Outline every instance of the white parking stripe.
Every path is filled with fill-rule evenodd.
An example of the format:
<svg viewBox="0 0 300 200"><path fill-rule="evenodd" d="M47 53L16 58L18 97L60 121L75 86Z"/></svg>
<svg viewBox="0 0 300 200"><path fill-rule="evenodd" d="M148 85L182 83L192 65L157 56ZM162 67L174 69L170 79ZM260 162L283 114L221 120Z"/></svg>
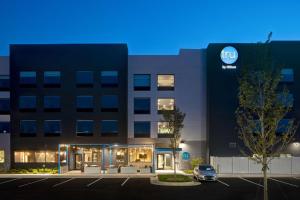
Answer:
<svg viewBox="0 0 300 200"><path fill-rule="evenodd" d="M47 180L49 178L46 178L42 179L31 182L21 185L18 186L19 188L27 186L35 183Z"/></svg>
<svg viewBox="0 0 300 200"><path fill-rule="evenodd" d="M249 180L242 177L238 177L241 179L247 182L254 184L263 188L264 188L264 186L255 182Z"/></svg>
<svg viewBox="0 0 300 200"><path fill-rule="evenodd" d="M268 179L281 183L292 186L293 187L299 188L298 187L298 185L296 185L283 181L272 178L268 178Z"/></svg>
<svg viewBox="0 0 300 200"><path fill-rule="evenodd" d="M7 183L18 180L19 179L10 179L12 180L8 180L6 181L0 182L0 185L3 184Z"/></svg>
<svg viewBox="0 0 300 200"><path fill-rule="evenodd" d="M122 188L130 178L129 177L121 184Z"/></svg>
<svg viewBox="0 0 300 200"><path fill-rule="evenodd" d="M56 184L52 186L53 188L59 186L72 180L76 178L71 178L67 180Z"/></svg>
<svg viewBox="0 0 300 200"><path fill-rule="evenodd" d="M99 178L94 181L86 185L86 187L89 187L99 181L103 179L104 178Z"/></svg>
<svg viewBox="0 0 300 200"><path fill-rule="evenodd" d="M230 185L224 182L219 180L218 178L217 180L218 182L225 185L225 186L230 187Z"/></svg>

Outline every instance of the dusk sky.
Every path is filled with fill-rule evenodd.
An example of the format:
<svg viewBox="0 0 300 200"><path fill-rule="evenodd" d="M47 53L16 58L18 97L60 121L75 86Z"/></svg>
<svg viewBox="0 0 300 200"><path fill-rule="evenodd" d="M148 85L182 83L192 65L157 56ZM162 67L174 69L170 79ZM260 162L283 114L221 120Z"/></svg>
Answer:
<svg viewBox="0 0 300 200"><path fill-rule="evenodd" d="M0 0L0 55L8 55L9 44L26 43L32 44L41 43L128 43L129 54L177 54L180 48L205 48L209 43L218 42L255 42L265 40L268 32L273 31L273 40L300 40L300 0L287 0L283 1L277 0L171 0L109 0L105 1L99 0Z"/></svg>

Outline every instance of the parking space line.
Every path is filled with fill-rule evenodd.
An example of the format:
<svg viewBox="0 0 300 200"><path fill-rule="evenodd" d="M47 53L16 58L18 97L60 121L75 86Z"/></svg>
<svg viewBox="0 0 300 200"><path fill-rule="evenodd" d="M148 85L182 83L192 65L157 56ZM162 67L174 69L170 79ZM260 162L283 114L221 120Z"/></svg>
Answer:
<svg viewBox="0 0 300 200"><path fill-rule="evenodd" d="M283 181L272 178L267 178L269 179L280 183L288 185L294 187L298 188L298 185L296 185Z"/></svg>
<svg viewBox="0 0 300 200"><path fill-rule="evenodd" d="M56 184L52 186L53 188L61 185L75 179L76 178L71 178L67 180Z"/></svg>
<svg viewBox="0 0 300 200"><path fill-rule="evenodd" d="M30 185L34 184L35 183L47 180L49 178L43 178L45 179L41 179L34 181L21 185L17 186L20 188Z"/></svg>
<svg viewBox="0 0 300 200"><path fill-rule="evenodd" d="M228 187L230 187L230 185L224 182L219 180L218 178L217 180L218 182Z"/></svg>
<svg viewBox="0 0 300 200"><path fill-rule="evenodd" d="M0 182L0 185L3 184L11 182L18 180L16 177L15 179L11 179L6 181Z"/></svg>
<svg viewBox="0 0 300 200"><path fill-rule="evenodd" d="M129 176L121 185L123 187L130 178Z"/></svg>
<svg viewBox="0 0 300 200"><path fill-rule="evenodd" d="M85 186L88 187L89 187L99 181L103 179L104 178L99 178L90 183Z"/></svg>
<svg viewBox="0 0 300 200"><path fill-rule="evenodd" d="M247 182L254 184L263 188L264 188L264 186L255 182L249 180L242 177L238 177L241 179Z"/></svg>

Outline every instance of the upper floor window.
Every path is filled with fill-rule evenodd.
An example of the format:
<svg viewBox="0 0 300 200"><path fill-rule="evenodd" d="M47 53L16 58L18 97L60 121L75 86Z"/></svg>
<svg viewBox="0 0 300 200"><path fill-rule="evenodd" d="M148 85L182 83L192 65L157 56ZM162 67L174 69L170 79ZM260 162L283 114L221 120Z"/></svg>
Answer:
<svg viewBox="0 0 300 200"><path fill-rule="evenodd" d="M0 90L8 90L10 89L10 85L9 76L7 75L0 75Z"/></svg>
<svg viewBox="0 0 300 200"><path fill-rule="evenodd" d="M60 111L61 107L60 96L44 96L44 110L47 111Z"/></svg>
<svg viewBox="0 0 300 200"><path fill-rule="evenodd" d="M101 123L101 135L117 135L118 133L118 121L116 120L102 120Z"/></svg>
<svg viewBox="0 0 300 200"><path fill-rule="evenodd" d="M116 95L103 95L101 98L101 111L104 112L117 112L118 110L119 103L118 100L118 96Z"/></svg>
<svg viewBox="0 0 300 200"><path fill-rule="evenodd" d="M101 74L101 85L104 87L117 87L118 85L118 71L102 71Z"/></svg>
<svg viewBox="0 0 300 200"><path fill-rule="evenodd" d="M10 133L10 122L4 121L0 121L0 134L2 133L6 134L4 133Z"/></svg>
<svg viewBox="0 0 300 200"><path fill-rule="evenodd" d="M26 86L32 86L36 85L36 72L34 71L21 71L20 74L20 84Z"/></svg>
<svg viewBox="0 0 300 200"><path fill-rule="evenodd" d="M77 71L76 76L77 86L81 86L85 87L92 86L93 84L94 79L93 76L93 72L91 71Z"/></svg>
<svg viewBox="0 0 300 200"><path fill-rule="evenodd" d="M134 74L134 90L140 91L141 90L150 90L151 86L151 78L150 74Z"/></svg>
<svg viewBox="0 0 300 200"><path fill-rule="evenodd" d="M3 113L1 114L6 114L10 113L10 99L8 98L0 98L0 114Z"/></svg>
<svg viewBox="0 0 300 200"><path fill-rule="evenodd" d="M59 120L45 120L44 123L44 132L45 136L59 136L61 133L61 121Z"/></svg>
<svg viewBox="0 0 300 200"><path fill-rule="evenodd" d="M175 100L172 98L160 98L157 100L158 112L159 113L160 113L164 110L174 110L174 108Z"/></svg>
<svg viewBox="0 0 300 200"><path fill-rule="evenodd" d="M77 96L76 102L77 106L77 111L92 111L93 109L93 96Z"/></svg>
<svg viewBox="0 0 300 200"><path fill-rule="evenodd" d="M92 120L77 120L76 129L77 136L92 136L93 134L94 121Z"/></svg>
<svg viewBox="0 0 300 200"><path fill-rule="evenodd" d="M288 93L287 95L279 94L277 94L277 97L278 99L284 106L289 107L293 107L294 97L292 93Z"/></svg>
<svg viewBox="0 0 300 200"><path fill-rule="evenodd" d="M35 111L36 109L36 96L20 96L19 99L19 109L23 111Z"/></svg>
<svg viewBox="0 0 300 200"><path fill-rule="evenodd" d="M151 125L149 121L135 121L134 124L134 137L137 138L142 138L146 137L149 138L150 136Z"/></svg>
<svg viewBox="0 0 300 200"><path fill-rule="evenodd" d="M292 124L293 122L293 120L289 119L281 119L278 124L276 132L280 134L285 133Z"/></svg>
<svg viewBox="0 0 300 200"><path fill-rule="evenodd" d="M21 136L35 136L37 131L36 124L36 120L21 120L20 123L20 132Z"/></svg>
<svg viewBox="0 0 300 200"><path fill-rule="evenodd" d="M281 81L284 82L293 82L294 80L294 73L292 68L285 68L281 69L281 77L282 77Z"/></svg>
<svg viewBox="0 0 300 200"><path fill-rule="evenodd" d="M44 74L44 84L45 86L54 87L60 86L61 80L61 75L60 71L45 71Z"/></svg>
<svg viewBox="0 0 300 200"><path fill-rule="evenodd" d="M174 90L175 80L175 79L174 75L157 75L157 84L158 90Z"/></svg>
<svg viewBox="0 0 300 200"><path fill-rule="evenodd" d="M134 98L134 114L150 114L150 98Z"/></svg>

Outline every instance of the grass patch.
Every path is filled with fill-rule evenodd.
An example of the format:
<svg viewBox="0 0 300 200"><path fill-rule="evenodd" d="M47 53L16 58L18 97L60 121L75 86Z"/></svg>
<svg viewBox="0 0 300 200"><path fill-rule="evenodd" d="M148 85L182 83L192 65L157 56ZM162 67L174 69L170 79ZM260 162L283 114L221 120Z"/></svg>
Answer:
<svg viewBox="0 0 300 200"><path fill-rule="evenodd" d="M177 174L176 176L176 180L173 174L160 174L162 175L158 175L158 180L164 182L191 182L194 180L190 177L185 175Z"/></svg>
<svg viewBox="0 0 300 200"><path fill-rule="evenodd" d="M5 172L0 172L1 173L18 174L56 174L58 173L58 169L56 168L34 168L24 169L18 168L20 169L11 169Z"/></svg>
<svg viewBox="0 0 300 200"><path fill-rule="evenodd" d="M193 170L184 170L184 173L189 174L193 174Z"/></svg>

